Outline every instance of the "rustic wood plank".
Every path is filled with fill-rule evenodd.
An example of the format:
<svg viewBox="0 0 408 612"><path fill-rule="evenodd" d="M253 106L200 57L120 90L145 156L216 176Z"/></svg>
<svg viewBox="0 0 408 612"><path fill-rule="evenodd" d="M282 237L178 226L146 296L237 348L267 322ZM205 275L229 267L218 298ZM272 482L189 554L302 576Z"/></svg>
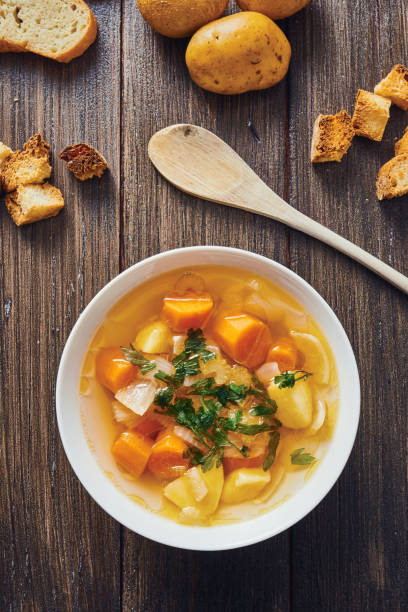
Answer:
<svg viewBox="0 0 408 612"><path fill-rule="evenodd" d="M362 417L356 445L351 459L337 485L317 509L292 530L292 610L337 611L382 610L393 611L407 609L407 518L406 453L407 425L404 408L408 405L407 350L406 342L408 305L406 297L362 268L326 247L295 232L290 232L291 267L313 285L336 311L355 349L362 383ZM376 201L374 185L378 168L393 155L393 144L407 123L406 114L393 107L383 143L378 144L357 137L342 164L324 164L312 167L308 160L312 124L318 113L335 112L343 107L352 112L357 88L371 90L397 61L406 65L408 60L406 3L402 0L371 3L348 0L339 7L337 0L326 0L312 5L289 21L288 32L294 50L289 89L291 204L350 239L406 274L408 270L406 239L408 229L407 198L383 204Z"/></svg>
<svg viewBox="0 0 408 612"><path fill-rule="evenodd" d="M23 228L14 227L2 203L0 212L1 252L1 312L2 318L0 387L2 391L1 448L2 562L0 606L2 610L120 610L120 528L90 498L74 475L67 461L58 436L54 404L55 382L59 359L67 336L80 312L98 290L119 270L120 66L120 3L92 2L100 27L98 42L85 55L66 66L31 55L1 54L2 84L0 95L2 118L2 139L16 149L34 132L40 131L51 144L54 157L53 181L64 193L67 209L56 218ZM79 184L55 156L65 145L80 140L88 141L104 151L112 169L102 180Z"/></svg>
<svg viewBox="0 0 408 612"><path fill-rule="evenodd" d="M285 195L286 99L285 82L270 91L236 97L217 96L200 90L190 81L184 62L185 42L166 39L156 34L145 24L136 10L134 0L124 0L124 14L129 17L123 23L123 70L124 78L122 134L123 142L123 235L122 262L123 268L153 253L181 246L204 244L228 245L255 251L285 263L287 259L285 230L273 223L240 211L215 206L192 198L169 185L155 171L147 157L147 141L155 131L173 123L191 122L212 130L234 147L266 181L280 193ZM123 610L140 612L151 610L259 609L287 610L289 597L289 535L285 534L271 541L239 551L206 554L176 550L154 544L124 529L123 538ZM257 143L247 126L248 119L252 119L262 141ZM260 567L259 558L265 559L265 567Z"/></svg>

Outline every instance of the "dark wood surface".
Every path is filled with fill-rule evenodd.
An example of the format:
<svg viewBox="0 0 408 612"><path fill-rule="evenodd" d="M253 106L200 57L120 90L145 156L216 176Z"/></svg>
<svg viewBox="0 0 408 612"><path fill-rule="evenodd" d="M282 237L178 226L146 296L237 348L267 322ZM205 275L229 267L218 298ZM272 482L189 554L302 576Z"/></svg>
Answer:
<svg viewBox="0 0 408 612"><path fill-rule="evenodd" d="M405 0L315 0L304 11L281 23L292 45L293 58L287 79L271 90L234 97L221 97L198 89L190 80L183 59L186 42L166 39L152 32L138 14L135 0L96 0L92 3L100 28L98 40L84 56L65 66L33 55L0 55L1 139L16 149L34 132L41 131L56 153L70 142L84 140L102 149L112 170L101 179L79 184L55 157L53 182L63 190L67 209L56 218L24 228L14 227L3 205L0 212L1 340L0 396L1 400L1 537L0 610L173 612L218 610L372 612L408 610L407 416L408 400L408 298L360 266L322 244L278 224L237 210L215 207L177 191L156 174L147 157L147 142L154 131L175 122L193 122L216 132L238 151L269 185L294 206L408 274L408 198L380 204L375 198L374 183L378 167L392 156L394 142L408 123L408 115L395 107L382 144L356 138L343 163L311 167L308 157L312 123L319 112L351 111L356 89L371 89L397 61L408 65L408 11ZM342 322L356 352L362 384L362 414L355 448L339 481L317 509L288 532L247 549L218 553L185 552L153 543L121 527L95 504L75 477L64 454L57 431L54 395L58 362L69 333L81 310L110 278L142 258L170 248L199 244L220 244L248 249L280 261L310 282L330 304ZM257 143L246 125L251 118L261 139Z"/></svg>

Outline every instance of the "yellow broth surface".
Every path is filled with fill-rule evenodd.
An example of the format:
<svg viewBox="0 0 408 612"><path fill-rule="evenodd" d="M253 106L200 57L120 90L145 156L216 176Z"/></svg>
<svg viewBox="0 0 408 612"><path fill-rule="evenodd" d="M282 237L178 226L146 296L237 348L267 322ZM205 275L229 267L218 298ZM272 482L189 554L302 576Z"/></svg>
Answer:
<svg viewBox="0 0 408 612"><path fill-rule="evenodd" d="M118 466L111 453L113 442L126 428L114 420L112 409L113 395L99 384L95 376L95 356L100 348L108 346L129 346L142 327L160 317L164 296L173 290L178 280L185 272L193 272L204 278L206 290L213 296L216 308L234 311L239 309L259 317L268 324L273 338L285 336L291 331L312 334L323 346L329 371L327 384L318 384L315 371L309 379L313 395L314 406L318 399L324 402L326 409L324 423L317 433L311 435L309 427L303 430L280 429L281 439L275 460L271 468L271 481L254 500L228 506L220 501L217 511L204 523L210 525L249 519L266 512L283 503L312 476L318 478L319 466L327 448L335 426L338 406L338 382L335 363L327 342L315 321L290 295L273 283L248 271L219 266L194 266L161 275L137 287L120 300L111 310L96 332L84 361L80 385L80 410L85 436L100 467L116 486L133 500L154 512L177 521L180 509L163 496L163 486L148 470L137 480ZM292 465L290 455L294 450L303 447L317 459L311 466Z"/></svg>

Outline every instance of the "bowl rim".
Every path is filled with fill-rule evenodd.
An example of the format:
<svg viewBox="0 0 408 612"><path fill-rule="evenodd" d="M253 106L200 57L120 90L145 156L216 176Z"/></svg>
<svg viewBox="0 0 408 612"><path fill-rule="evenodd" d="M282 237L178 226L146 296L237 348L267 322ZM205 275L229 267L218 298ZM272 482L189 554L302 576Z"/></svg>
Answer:
<svg viewBox="0 0 408 612"><path fill-rule="evenodd" d="M360 413L360 380L353 349L342 325L329 305L311 285L287 267L271 259L246 250L220 246L205 245L179 248L166 251L141 260L120 273L105 285L91 300L79 316L68 337L59 364L56 387L56 405L57 421L60 437L65 453L74 472L90 496L113 518L132 531L154 541L174 547L189 550L213 551L234 549L257 543L281 533L301 520L319 504L338 480L351 454L358 428ZM340 395L342 390L341 382L345 382L347 405L352 418L344 429L345 438L339 447L340 455L333 455L331 469L326 475L326 480L312 478L279 507L291 508L292 512L283 513L274 507L260 516L229 524L206 527L179 524L140 506L132 500L110 481L99 465L86 440L79 413L79 405L74 417L77 426L81 421L82 439L78 442L86 453L84 443L94 461L92 466L84 465L71 448L70 439L71 424L67 426L64 415L65 389L70 370L73 351L82 327L98 304L117 287L143 267L155 264L166 258L200 252L226 254L258 262L285 276L303 291L321 307L332 327L333 333L342 344L344 352L343 359L350 380L341 381L339 364L330 339L324 334L333 354L338 372ZM329 452L333 445L343 403L340 397L336 428L324 459L316 472L320 475L328 460ZM270 514L277 511L281 516L278 527L271 521L264 521ZM107 311L132 289L130 288L117 295L112 301ZM306 489L309 493L307 499L302 500L302 505L296 504L296 500ZM126 501L132 504L134 512L124 514ZM91 339L102 322L101 319L91 333ZM132 515L143 520L135 526ZM261 527L247 530L245 526L257 524ZM134 282L134 288L146 281L140 280ZM177 265L168 269L175 270L186 266ZM154 273L152 277L162 275L166 270ZM221 262L217 265L235 266ZM82 370L84 354L79 365ZM266 274L255 272L268 279ZM295 299L290 290L283 287ZM118 495L124 498L120 504ZM280 281L271 281L280 286Z"/></svg>

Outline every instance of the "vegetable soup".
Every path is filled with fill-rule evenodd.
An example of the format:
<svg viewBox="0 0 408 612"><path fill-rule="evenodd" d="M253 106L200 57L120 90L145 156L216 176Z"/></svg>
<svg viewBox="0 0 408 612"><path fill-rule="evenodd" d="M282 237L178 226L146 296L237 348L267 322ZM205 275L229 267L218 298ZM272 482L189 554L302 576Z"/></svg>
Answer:
<svg viewBox="0 0 408 612"><path fill-rule="evenodd" d="M87 439L102 469L122 491L152 511L186 524L208 525L251 518L281 503L298 490L318 467L332 436L337 414L338 382L334 360L327 343L316 323L292 297L271 282L248 271L218 266L198 266L164 274L140 285L116 304L93 338L83 366L80 389L82 420Z"/></svg>

